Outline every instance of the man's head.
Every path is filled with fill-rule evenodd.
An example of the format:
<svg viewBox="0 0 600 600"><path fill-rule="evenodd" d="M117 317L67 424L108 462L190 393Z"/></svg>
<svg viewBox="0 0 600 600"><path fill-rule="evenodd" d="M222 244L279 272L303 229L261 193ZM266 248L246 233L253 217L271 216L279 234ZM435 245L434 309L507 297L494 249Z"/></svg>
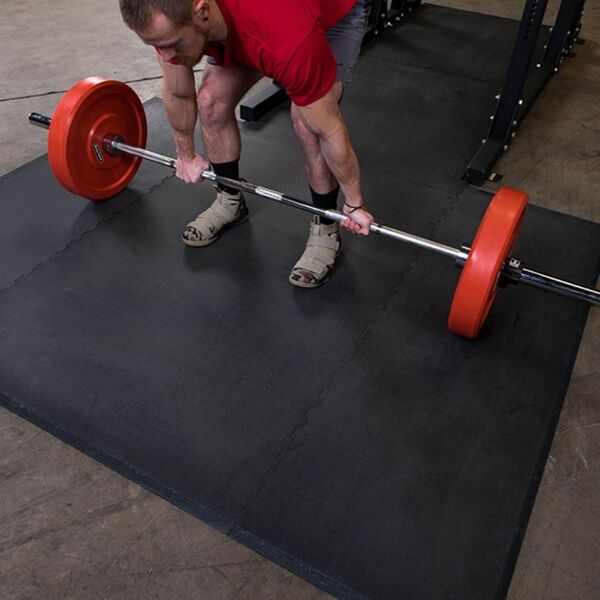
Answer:
<svg viewBox="0 0 600 600"><path fill-rule="evenodd" d="M171 62L191 67L198 63L202 58L208 37L210 8L210 0L119 0L122 17L127 26L131 29L147 44L154 46L166 62Z"/></svg>

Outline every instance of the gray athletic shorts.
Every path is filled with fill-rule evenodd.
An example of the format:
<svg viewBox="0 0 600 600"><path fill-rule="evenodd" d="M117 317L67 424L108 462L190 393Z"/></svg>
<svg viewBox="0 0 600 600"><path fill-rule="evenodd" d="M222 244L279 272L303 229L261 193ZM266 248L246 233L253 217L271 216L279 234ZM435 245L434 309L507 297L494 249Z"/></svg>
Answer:
<svg viewBox="0 0 600 600"><path fill-rule="evenodd" d="M345 18L327 31L328 40L337 64L337 74L336 81L341 81L345 86L351 82L353 70L358 61L360 53L362 41L366 31L371 5L371 0L357 0L354 6Z"/></svg>
<svg viewBox="0 0 600 600"><path fill-rule="evenodd" d="M354 6L345 18L327 31L327 37L337 64L337 72L336 81L340 81L346 85L351 82L353 69L357 62L360 54L362 40L366 31L372 0L357 0ZM208 63L212 65L216 64L213 58L208 57Z"/></svg>

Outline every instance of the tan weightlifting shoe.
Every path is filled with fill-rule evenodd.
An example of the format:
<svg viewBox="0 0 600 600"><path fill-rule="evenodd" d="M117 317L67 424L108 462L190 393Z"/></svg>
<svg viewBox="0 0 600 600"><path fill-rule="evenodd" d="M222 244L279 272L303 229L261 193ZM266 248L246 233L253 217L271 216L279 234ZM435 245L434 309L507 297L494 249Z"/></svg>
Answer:
<svg viewBox="0 0 600 600"><path fill-rule="evenodd" d="M232 226L243 223L248 217L248 210L243 195L239 192L231 194L223 190L218 190L216 199L210 207L198 215L195 220L188 223L182 235L182 240L187 246L202 247L211 244L217 240L222 232Z"/></svg>
<svg viewBox="0 0 600 600"><path fill-rule="evenodd" d="M319 215L314 215L310 227L310 232L305 251L290 273L288 281L294 286L306 288L314 288L320 286L328 280L335 261L341 252L341 241L338 224L334 223L326 225L322 224Z"/></svg>

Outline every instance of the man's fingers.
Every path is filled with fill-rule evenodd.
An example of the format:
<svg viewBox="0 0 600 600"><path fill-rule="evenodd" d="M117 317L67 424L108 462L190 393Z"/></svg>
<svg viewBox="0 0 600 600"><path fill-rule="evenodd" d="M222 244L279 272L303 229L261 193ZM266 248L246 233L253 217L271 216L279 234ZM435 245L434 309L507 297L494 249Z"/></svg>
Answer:
<svg viewBox="0 0 600 600"><path fill-rule="evenodd" d="M360 227L355 222L348 218L344 221L341 222L341 225L345 228L350 231L355 232L357 231L357 227Z"/></svg>
<svg viewBox="0 0 600 600"><path fill-rule="evenodd" d="M198 154L194 160L186 160L179 158L176 162L176 176L188 184L193 183L197 183L202 181L202 173L209 168L209 164L201 157Z"/></svg>
<svg viewBox="0 0 600 600"><path fill-rule="evenodd" d="M349 218L341 224L350 231L356 234L363 235L367 235L370 231L370 224L359 223Z"/></svg>

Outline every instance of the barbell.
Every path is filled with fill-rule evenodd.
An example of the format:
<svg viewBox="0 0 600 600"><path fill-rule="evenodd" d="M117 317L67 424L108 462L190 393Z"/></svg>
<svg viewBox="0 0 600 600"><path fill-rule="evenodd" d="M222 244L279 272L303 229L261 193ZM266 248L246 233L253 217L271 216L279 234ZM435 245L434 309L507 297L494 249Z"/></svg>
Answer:
<svg viewBox="0 0 600 600"><path fill-rule="evenodd" d="M144 149L147 133L146 117L141 102L133 90L125 83L98 77L90 77L76 83L61 99L52 118L36 113L29 114L29 122L48 129L48 159L57 181L70 192L94 201L105 200L117 194L127 186L136 173L142 158L175 169L177 160ZM376 223L370 226L370 231L425 249L451 257L462 270L449 311L448 326L453 333L472 339L478 336L492 307L499 285L505 283L523 283L600 307L600 291L526 268L521 260L511 256L526 210L528 196L524 191L503 187L495 194L484 215L471 246L453 247ZM202 171L202 179L255 195L338 222L349 218L339 211L323 209L275 190L245 182L218 176L212 171Z"/></svg>

